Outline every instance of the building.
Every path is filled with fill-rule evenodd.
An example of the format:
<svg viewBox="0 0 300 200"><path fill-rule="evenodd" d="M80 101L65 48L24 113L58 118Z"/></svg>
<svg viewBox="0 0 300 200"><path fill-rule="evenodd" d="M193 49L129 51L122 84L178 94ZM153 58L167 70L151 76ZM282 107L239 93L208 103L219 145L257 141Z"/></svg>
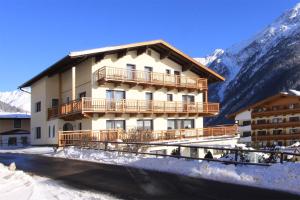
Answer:
<svg viewBox="0 0 300 200"><path fill-rule="evenodd" d="M254 104L236 113L232 114L227 117L231 118L235 118L239 126L238 129L241 135L241 139L244 136L249 136L249 131L251 131L251 145L258 148L263 147L267 147L276 145L281 146L288 146L293 144L300 140L300 99L299 92L292 90L288 92L283 92L265 99Z"/></svg>
<svg viewBox="0 0 300 200"><path fill-rule="evenodd" d="M16 113L15 114L9 113L1 113L0 116L0 147L15 146L25 146L30 144L30 115L26 114Z"/></svg>
<svg viewBox="0 0 300 200"><path fill-rule="evenodd" d="M32 145L41 145L58 144L58 135L78 133L101 133L101 139L120 139L130 141L137 141L164 140L203 136L234 134L234 127L220 127L203 129L203 117L216 116L219 111L219 103L208 103L208 84L225 80L222 76L191 58L171 45L161 40L153 41L74 52L72 52L39 74L20 86L20 88L31 87L32 121L31 119ZM108 130L119 130L114 132L108 132ZM141 134L141 130L148 132Z"/></svg>
<svg viewBox="0 0 300 200"><path fill-rule="evenodd" d="M243 109L235 113L233 113L227 116L228 118L233 119L234 119L238 127L237 129L240 137L239 138L238 143L240 143L244 144L248 147L250 147L252 142L251 137L252 128L251 125L251 109L249 108L245 108L247 109Z"/></svg>

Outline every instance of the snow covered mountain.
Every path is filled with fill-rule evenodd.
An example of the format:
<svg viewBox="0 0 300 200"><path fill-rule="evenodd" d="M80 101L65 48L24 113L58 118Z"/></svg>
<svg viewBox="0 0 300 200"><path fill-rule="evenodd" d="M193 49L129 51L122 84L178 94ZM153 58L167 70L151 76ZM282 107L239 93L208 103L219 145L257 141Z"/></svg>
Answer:
<svg viewBox="0 0 300 200"><path fill-rule="evenodd" d="M30 112L30 94L21 91L15 90L17 91L4 92L0 92L0 112Z"/></svg>
<svg viewBox="0 0 300 200"><path fill-rule="evenodd" d="M287 11L257 35L246 41L233 46L225 50L218 49L211 55L204 58L197 58L198 61L208 66L226 77L226 82L214 84L210 86L209 95L210 101L217 101L221 103L222 109L220 115L215 118L208 119L207 123L210 124L224 123L229 122L225 117L226 114L234 112L244 107L254 103L262 99L282 91L286 91L291 88L300 90L300 2L295 7Z"/></svg>

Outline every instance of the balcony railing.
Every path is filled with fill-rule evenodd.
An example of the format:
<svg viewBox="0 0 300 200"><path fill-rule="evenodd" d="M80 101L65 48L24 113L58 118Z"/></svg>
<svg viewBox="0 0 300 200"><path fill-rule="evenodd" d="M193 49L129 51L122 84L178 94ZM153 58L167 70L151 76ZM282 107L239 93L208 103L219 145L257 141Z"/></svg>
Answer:
<svg viewBox="0 0 300 200"><path fill-rule="evenodd" d="M134 129L126 131L121 129L117 130L87 130L65 131L59 131L59 142L61 146L68 145L75 145L83 142L94 141L112 141L121 140L125 142L142 142L163 141L183 139L189 139L196 138L224 136L235 136L237 132L237 126L233 125L228 126L210 127L205 128L193 129L188 129L166 130L155 131L149 130L140 130Z"/></svg>
<svg viewBox="0 0 300 200"><path fill-rule="evenodd" d="M272 123L268 121L264 122L266 123L260 123L258 124L254 122L252 122L252 126L251 124L252 129L263 129L278 128L295 127L300 127L300 121L285 121L276 123Z"/></svg>
<svg viewBox="0 0 300 200"><path fill-rule="evenodd" d="M157 87L165 87L171 89L178 88L178 89L201 90L207 90L207 79L201 78L195 78L178 75L174 75L162 73L150 72L135 70L129 70L120 68L108 67L103 67L97 71L97 79L99 83L111 82L118 83L124 83L132 85L152 86Z"/></svg>
<svg viewBox="0 0 300 200"><path fill-rule="evenodd" d="M123 114L121 113L136 114L193 114L210 115L214 115L218 114L219 110L219 103L190 103L171 101L159 101L153 100L149 101L143 100L129 100L131 99L113 100L101 99L85 97L84 98L67 103L62 105L58 108L50 108L48 111L48 119L59 116L60 117L68 115L76 114L81 113L116 113Z"/></svg>
<svg viewBox="0 0 300 200"><path fill-rule="evenodd" d="M300 106L296 105L298 106L289 107L289 105L283 105L281 106L275 108L277 109L267 108L263 109L265 110L257 110L257 109L252 111L252 118L258 117L269 116L278 115L282 115L291 114L300 113Z"/></svg>
<svg viewBox="0 0 300 200"><path fill-rule="evenodd" d="M300 133L294 133L286 134L287 133L283 134L263 135L258 135L252 136L252 141L263 141L280 140L299 140L300 138Z"/></svg>

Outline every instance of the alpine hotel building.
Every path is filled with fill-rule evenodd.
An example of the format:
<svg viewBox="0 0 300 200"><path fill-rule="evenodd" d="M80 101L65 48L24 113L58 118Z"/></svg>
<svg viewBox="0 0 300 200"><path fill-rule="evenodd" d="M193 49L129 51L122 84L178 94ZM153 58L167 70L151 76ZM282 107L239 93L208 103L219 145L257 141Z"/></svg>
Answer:
<svg viewBox="0 0 300 200"><path fill-rule="evenodd" d="M20 88L31 87L31 129L32 137L30 142L34 145L41 145L58 144L58 131L95 130L101 130L120 129L126 132L139 129L165 133L169 130L203 130L196 134L205 135L213 129L203 129L203 117L214 116L219 113L219 103L208 103L208 84L220 81L225 81L223 77L180 51L164 41L160 40L153 41L74 52L72 52L39 74L20 86ZM228 132L227 127L217 127L219 135ZM188 137L187 132L181 132L181 137Z"/></svg>

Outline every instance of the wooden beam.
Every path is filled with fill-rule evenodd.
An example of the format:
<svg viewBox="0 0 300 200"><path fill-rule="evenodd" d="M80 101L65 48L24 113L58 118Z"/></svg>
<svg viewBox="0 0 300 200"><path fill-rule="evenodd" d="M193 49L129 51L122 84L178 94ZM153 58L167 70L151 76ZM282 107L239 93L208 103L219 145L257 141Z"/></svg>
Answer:
<svg viewBox="0 0 300 200"><path fill-rule="evenodd" d="M183 64L182 69L183 72L188 70L192 69L194 65L192 64L186 64L188 65L184 65Z"/></svg>
<svg viewBox="0 0 300 200"><path fill-rule="evenodd" d="M160 60L162 60L169 57L171 55L171 51L166 51L168 52L160 53Z"/></svg>
<svg viewBox="0 0 300 200"><path fill-rule="evenodd" d="M104 58L105 54L103 53L104 54L96 55L95 58L95 63L98 63L99 62Z"/></svg>
<svg viewBox="0 0 300 200"><path fill-rule="evenodd" d="M119 59L125 56L127 52L127 49L120 51L117 53L117 59Z"/></svg>
<svg viewBox="0 0 300 200"><path fill-rule="evenodd" d="M145 47L141 47L137 49L137 56L138 56L146 52L147 50L147 46L143 46Z"/></svg>

